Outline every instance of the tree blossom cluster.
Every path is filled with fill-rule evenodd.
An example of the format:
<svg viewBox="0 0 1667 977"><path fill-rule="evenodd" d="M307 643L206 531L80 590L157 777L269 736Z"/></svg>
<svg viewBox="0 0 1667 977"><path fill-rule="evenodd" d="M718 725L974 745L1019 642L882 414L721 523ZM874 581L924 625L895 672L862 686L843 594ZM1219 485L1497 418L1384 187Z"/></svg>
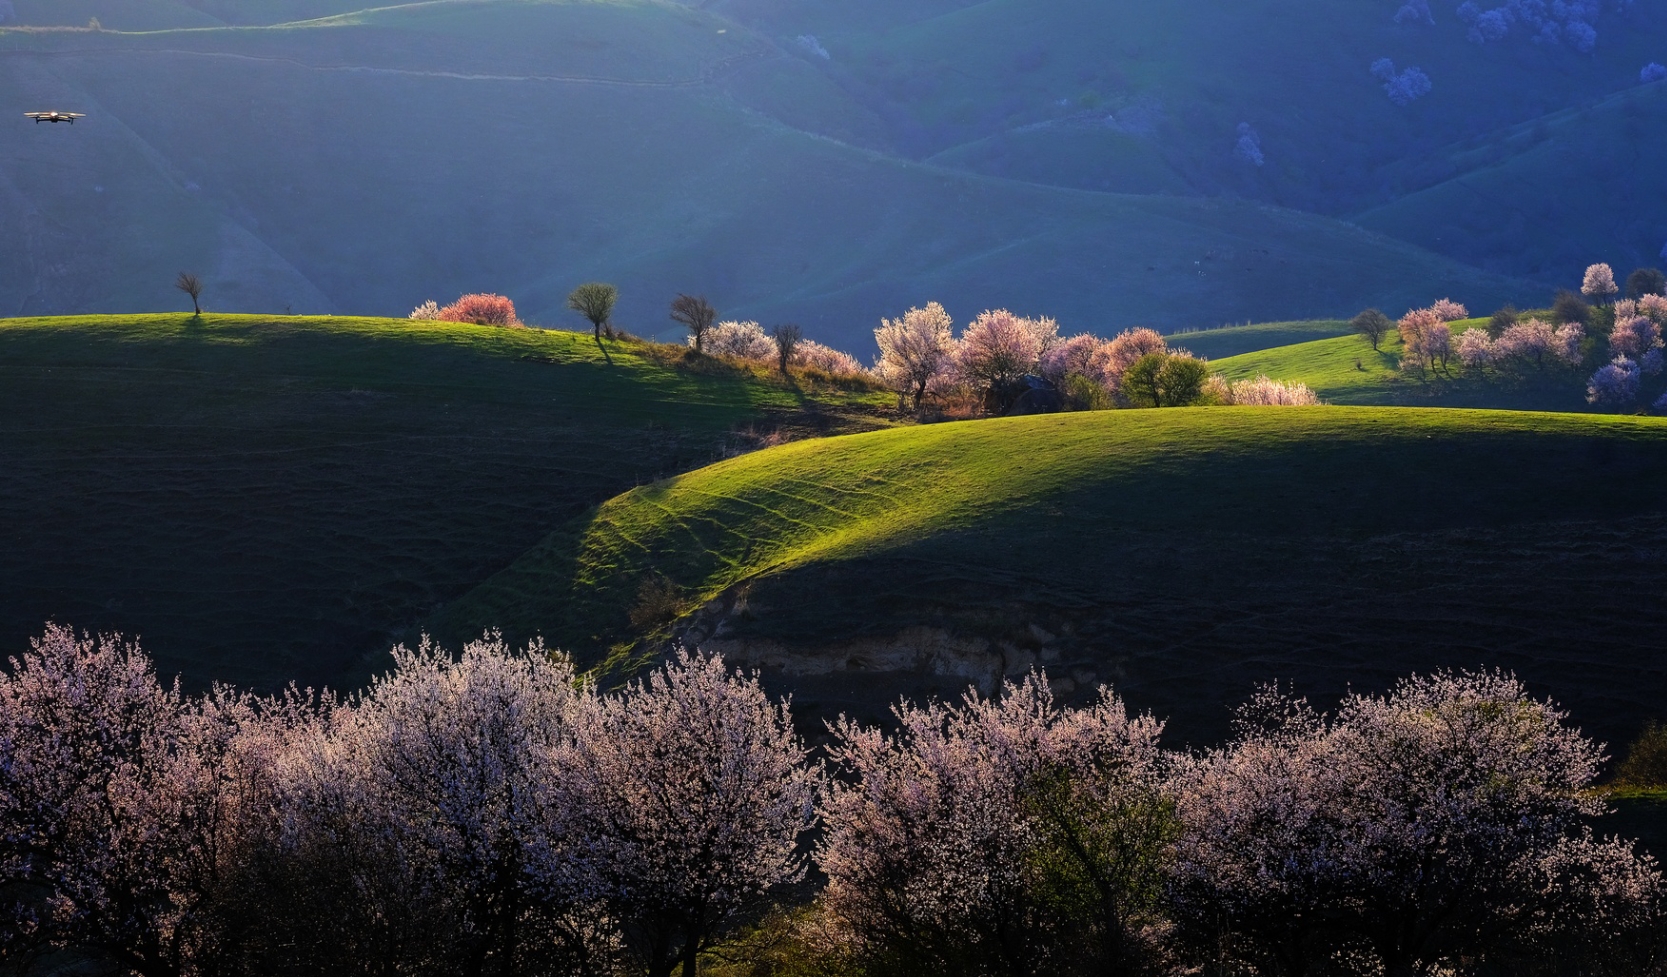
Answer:
<svg viewBox="0 0 1667 977"><path fill-rule="evenodd" d="M1434 86L1427 74L1419 68L1411 67L1398 71L1393 59L1381 58L1373 62L1369 69L1372 76L1380 81L1386 94L1395 105L1404 107L1428 94Z"/></svg>
<svg viewBox="0 0 1667 977"><path fill-rule="evenodd" d="M430 646L395 650L395 668L360 695L343 700L295 693L265 700L223 689L196 698L162 686L136 645L50 627L0 680L0 966L22 966L65 948L144 975L309 973L534 974L693 973L694 961L776 888L803 876L802 836L811 823L821 774L793 733L787 707L714 659L682 654L641 681L607 694L579 682L569 661L536 645L515 653L494 637L470 645L455 659Z"/></svg>
<svg viewBox="0 0 1667 977"><path fill-rule="evenodd" d="M1552 704L1533 700L1514 678L1496 673L1443 673L1405 680L1386 696L1350 695L1331 716L1270 688L1242 708L1232 742L1197 754L1162 750L1157 721L1132 714L1107 690L1088 708L1061 709L1040 676L1006 686L994 701L971 693L954 705L898 706L892 734L846 722L833 726L835 777L823 806L825 832L816 856L829 881L822 901L835 944L872 973L1038 974L1175 973L1370 973L1394 975L1512 972L1513 966L1565 953L1587 973L1635 973L1648 966L1661 916L1662 879L1653 861L1624 840L1596 838L1585 825L1604 805L1590 790L1603 756Z"/></svg>
<svg viewBox="0 0 1667 977"><path fill-rule="evenodd" d="M777 344L759 323L752 321L724 321L704 332L702 348L705 354L721 358L765 364L775 364L780 356ZM814 341L800 339L793 345L790 361L792 365L818 370L828 374L846 376L863 374L867 371L853 356ZM694 340L691 336L687 344L694 347Z"/></svg>
<svg viewBox="0 0 1667 977"><path fill-rule="evenodd" d="M1229 382L1219 375L1211 376L1211 382L1218 384L1216 400L1225 405L1248 406L1315 406L1321 404L1319 397L1304 383L1272 380L1265 375L1260 375L1252 379Z"/></svg>
<svg viewBox="0 0 1667 977"><path fill-rule="evenodd" d="M486 293L475 293L462 296L452 304L442 307L431 299L410 312L409 318L415 320L428 320L471 323L480 325L517 326L521 324L517 316L513 302L505 296Z"/></svg>
<svg viewBox="0 0 1667 977"><path fill-rule="evenodd" d="M966 387L983 393L987 410L1000 411L1000 392L1013 389L1024 376L1037 377L1061 392L1086 387L1101 401L1117 407L1179 406L1202 403L1229 403L1226 380L1211 381L1206 362L1181 349L1171 349L1163 336L1150 328L1129 329L1108 340L1086 333L1061 338L1056 321L1045 317L1025 318L1003 309L981 313L956 337L952 318L938 303L912 309L896 320L885 319L875 333L881 354L873 372L917 408L928 394Z"/></svg>
<svg viewBox="0 0 1667 977"><path fill-rule="evenodd" d="M1181 973L1232 962L1242 972L1301 973L1345 953L1382 974L1466 973L1548 953L1570 955L1589 973L1634 973L1661 924L1662 881L1651 860L1582 826L1604 806L1590 788L1604 757L1557 709L1501 673L1445 673L1406 680L1385 696L1350 695L1331 716L1269 688L1243 708L1231 742L1203 753L1164 750L1160 721L1132 713L1107 688L1083 708L1061 707L1041 673L953 704L897 705L889 732L844 719L829 725L828 763L810 759L785 704L716 659L682 652L640 680L606 693L579 679L567 658L535 644L516 652L491 635L454 657L429 644L394 651L394 669L351 698L295 692L265 699L222 688L194 697L162 685L137 645L50 626L0 677L0 966L19 970L67 951L91 966L155 977L317 973L695 977L704 954L732 946L736 929L805 878L813 857L827 882L814 904L819 952L859 973L1052 974Z"/></svg>
<svg viewBox="0 0 1667 977"><path fill-rule="evenodd" d="M1582 53L1590 53L1596 45L1597 33L1593 25L1600 12L1599 0L1510 0L1495 7L1485 8L1474 0L1466 0L1457 7L1458 18L1468 26L1468 36L1471 41L1482 44L1503 40L1517 25L1532 32L1535 44L1565 44ZM1622 7L1631 0L1622 0Z"/></svg>

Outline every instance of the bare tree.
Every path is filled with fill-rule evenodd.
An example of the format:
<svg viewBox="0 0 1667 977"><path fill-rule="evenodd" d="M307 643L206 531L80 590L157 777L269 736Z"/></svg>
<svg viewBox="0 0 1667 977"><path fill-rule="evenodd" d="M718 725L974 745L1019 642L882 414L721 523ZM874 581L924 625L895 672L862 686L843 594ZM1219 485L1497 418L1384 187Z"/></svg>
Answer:
<svg viewBox="0 0 1667 977"><path fill-rule="evenodd" d="M771 337L776 346L780 368L785 376L788 370L788 366L795 350L803 339L803 333L799 326L792 324L783 324L772 328Z"/></svg>
<svg viewBox="0 0 1667 977"><path fill-rule="evenodd" d="M1394 323L1381 311L1374 308L1363 311L1351 320L1353 329L1369 341L1373 349L1377 350L1382 339L1388 330L1394 327Z"/></svg>
<svg viewBox="0 0 1667 977"><path fill-rule="evenodd" d="M693 341L693 349L697 355L702 353L703 338L716 320L716 311L703 296L696 296L680 293L672 302L670 308L670 318L683 325L690 331Z"/></svg>
<svg viewBox="0 0 1667 977"><path fill-rule="evenodd" d="M193 302L194 314L201 315L201 310L199 300L203 287L200 278L194 274L182 271L178 276L174 284L177 289L189 295Z"/></svg>
<svg viewBox="0 0 1667 977"><path fill-rule="evenodd" d="M568 298L568 307L579 313L592 323L595 337L599 343L604 326L608 325L614 307L618 297L618 290L614 285L597 282L591 282L580 285L571 292Z"/></svg>

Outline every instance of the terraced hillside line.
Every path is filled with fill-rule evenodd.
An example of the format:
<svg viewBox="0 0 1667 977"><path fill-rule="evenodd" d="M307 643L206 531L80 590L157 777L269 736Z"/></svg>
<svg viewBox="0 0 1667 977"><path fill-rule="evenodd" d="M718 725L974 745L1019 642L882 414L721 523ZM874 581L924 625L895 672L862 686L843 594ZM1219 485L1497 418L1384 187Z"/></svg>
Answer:
<svg viewBox="0 0 1667 977"><path fill-rule="evenodd" d="M192 682L354 684L364 663L434 609L486 579L567 519L632 486L724 457L737 425L770 426L818 409L814 422L833 431L862 420L839 413L849 405L870 411L893 398L870 391L797 390L715 362L684 370L675 358L629 342L598 346L587 334L394 320L273 318L211 314L0 321L0 572L0 649L18 647L47 620L139 635L167 671L183 671Z"/></svg>

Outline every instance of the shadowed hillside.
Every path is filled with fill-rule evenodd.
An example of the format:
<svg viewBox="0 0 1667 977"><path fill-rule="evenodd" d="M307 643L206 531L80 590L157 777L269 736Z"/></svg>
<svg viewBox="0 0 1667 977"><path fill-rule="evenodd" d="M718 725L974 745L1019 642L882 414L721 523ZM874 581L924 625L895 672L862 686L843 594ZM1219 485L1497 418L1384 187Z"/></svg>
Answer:
<svg viewBox="0 0 1667 977"><path fill-rule="evenodd" d="M713 460L746 443L731 430L796 425L833 430L874 423L863 416L894 399L885 394L794 388L707 360L688 368L638 344L595 345L589 335L408 321L176 315L0 321L0 592L0 648L16 649L47 620L140 636L168 673L182 669L191 681L223 680L271 685L357 682L363 656L385 652L394 635L496 571L564 521L617 492Z"/></svg>
<svg viewBox="0 0 1667 977"><path fill-rule="evenodd" d="M1169 717L1180 737L1203 740L1223 733L1229 704L1253 684L1279 675L1320 696L1432 666L1502 665L1559 696L1602 735L1627 735L1667 695L1667 677L1651 651L1667 621L1650 595L1667 586L1667 527L1659 500L1636 489L1667 475L1667 422L1648 419L1491 412L1339 408L1205 408L1082 414L941 425L782 446L631 491L568 525L437 619L443 632L460 636L496 624L520 636L535 632L593 662L670 632L790 682L807 711L873 713L898 694L949 693L968 680L984 685L1041 664L1067 693L1110 680L1136 705Z"/></svg>

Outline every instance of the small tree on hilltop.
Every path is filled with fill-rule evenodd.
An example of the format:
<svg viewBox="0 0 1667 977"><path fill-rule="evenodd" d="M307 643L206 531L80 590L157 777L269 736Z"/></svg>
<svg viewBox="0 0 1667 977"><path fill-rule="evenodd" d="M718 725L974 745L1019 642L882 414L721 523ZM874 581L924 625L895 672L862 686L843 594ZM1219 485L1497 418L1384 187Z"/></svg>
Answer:
<svg viewBox="0 0 1667 977"><path fill-rule="evenodd" d="M804 337L802 331L796 324L782 324L774 327L771 332L771 338L776 347L779 368L783 375L787 375L789 365L792 361L794 353Z"/></svg>
<svg viewBox="0 0 1667 977"><path fill-rule="evenodd" d="M670 303L670 318L686 327L690 332L695 353L699 356L703 351L703 340L707 331L711 328L716 319L716 312L703 296L692 296L681 293Z"/></svg>
<svg viewBox="0 0 1667 977"><path fill-rule="evenodd" d="M1490 338L1497 339L1509 327L1516 324L1518 317L1518 311L1514 305L1508 303L1492 314L1488 325L1487 332Z"/></svg>
<svg viewBox="0 0 1667 977"><path fill-rule="evenodd" d="M174 284L175 288L189 295L193 303L195 316L201 314L199 299L203 289L203 284L197 275L182 271L178 275Z"/></svg>
<svg viewBox="0 0 1667 977"><path fill-rule="evenodd" d="M955 345L952 320L941 304L932 301L924 308L912 308L896 320L882 319L882 325L874 331L881 355L876 369L902 396L912 396L914 409L918 410L931 381L948 372L954 360Z"/></svg>
<svg viewBox="0 0 1667 977"><path fill-rule="evenodd" d="M1626 282L1626 292L1632 298L1637 299L1647 295L1661 295L1667 292L1667 275L1655 268L1639 268L1630 273Z"/></svg>
<svg viewBox="0 0 1667 977"><path fill-rule="evenodd" d="M1381 340L1395 324L1384 313L1374 307L1363 311L1351 320L1351 325L1355 332L1367 339L1374 351L1378 350Z"/></svg>
<svg viewBox="0 0 1667 977"><path fill-rule="evenodd" d="M603 328L609 325L611 315L618 298L618 289L609 283L591 282L580 285L571 292L568 298L568 308L578 312L593 325L594 336L599 343Z"/></svg>
<svg viewBox="0 0 1667 977"><path fill-rule="evenodd" d="M1581 291L1589 300L1601 304L1607 302L1620 291L1615 281L1612 268L1607 263L1599 263L1589 266L1586 270Z"/></svg>

